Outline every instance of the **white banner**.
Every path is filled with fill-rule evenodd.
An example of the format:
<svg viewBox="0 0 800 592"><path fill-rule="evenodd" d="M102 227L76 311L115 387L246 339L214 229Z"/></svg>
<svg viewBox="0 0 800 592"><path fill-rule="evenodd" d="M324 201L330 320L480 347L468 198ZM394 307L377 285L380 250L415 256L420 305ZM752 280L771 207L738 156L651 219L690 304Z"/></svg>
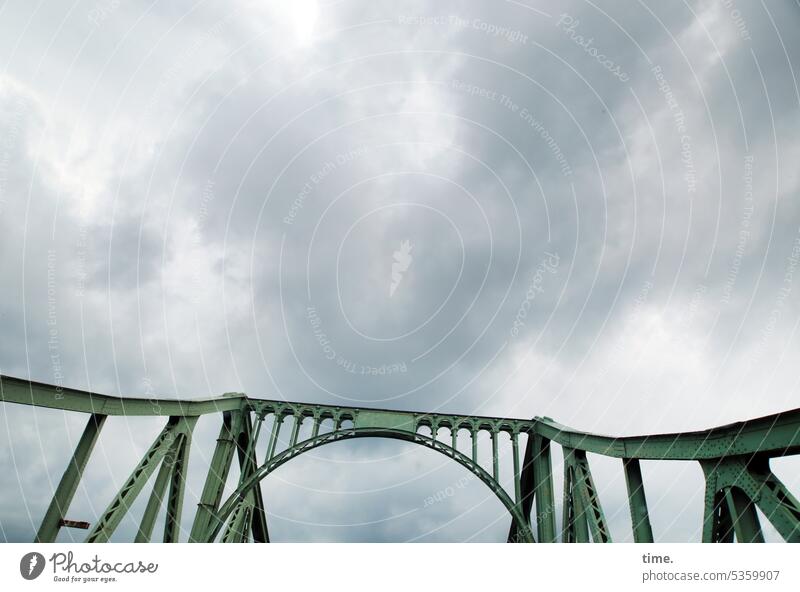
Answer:
<svg viewBox="0 0 800 592"><path fill-rule="evenodd" d="M116 591L173 588L189 592L193 586L199 591L219 587L226 590L255 585L280 590L303 590L321 587L335 591L408 590L412 587L432 588L466 586L468 590L582 589L647 590L799 590L797 546L780 544L755 545L635 544L595 545L404 544L141 545L132 544L70 545L0 544L0 581L2 590L70 590L103 589Z"/></svg>

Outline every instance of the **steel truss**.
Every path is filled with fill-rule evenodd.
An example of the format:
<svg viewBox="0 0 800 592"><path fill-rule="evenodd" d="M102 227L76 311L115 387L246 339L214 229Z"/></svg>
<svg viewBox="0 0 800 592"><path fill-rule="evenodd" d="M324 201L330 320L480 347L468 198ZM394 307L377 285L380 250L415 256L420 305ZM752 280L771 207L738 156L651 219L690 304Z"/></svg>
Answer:
<svg viewBox="0 0 800 592"><path fill-rule="evenodd" d="M800 503L770 469L771 458L800 454L800 409L702 431L616 438L577 431L540 416L533 420L411 412L254 399L237 392L216 398L187 400L114 397L0 375L0 401L88 414L89 419L37 532L36 542L54 542L62 526L81 524L64 518L107 416L166 416L166 424L89 532L85 542L107 542L153 475L157 474L134 541L150 542L160 509L165 505L163 542L179 541L185 482L194 426L201 415L222 414L222 423L189 536L191 542L269 542L266 511L260 483L266 476L295 457L328 443L355 438L378 437L412 442L448 456L479 478L497 497L512 517L508 542L611 542L611 536L589 465L587 452L620 459L626 480L633 538L637 543L654 541L641 469L640 460L692 460L701 464L706 484L702 541L707 542L764 542L757 508L787 542L800 542ZM551 453L553 443L562 448L564 464L561 538L556 531L554 487ZM500 434L510 438L513 467L513 492L500 485ZM233 492L223 499L234 455L239 463L239 479ZM479 433L487 432L492 448L491 459L479 459ZM269 426L264 459L258 460L257 448L263 425ZM300 440L301 427L310 421L311 436ZM468 439L471 454L463 454L457 443ZM448 442L439 437L442 429L451 432ZM525 450L520 461L522 438Z"/></svg>

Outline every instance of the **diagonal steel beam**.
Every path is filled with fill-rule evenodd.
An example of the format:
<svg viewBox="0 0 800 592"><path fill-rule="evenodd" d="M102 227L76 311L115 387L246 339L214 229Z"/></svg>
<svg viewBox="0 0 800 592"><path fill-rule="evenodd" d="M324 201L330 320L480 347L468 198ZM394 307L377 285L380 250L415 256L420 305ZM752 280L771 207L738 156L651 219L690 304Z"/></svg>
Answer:
<svg viewBox="0 0 800 592"><path fill-rule="evenodd" d="M91 414L86 426L49 505L35 538L35 542L54 542L57 536L66 513L71 503L87 463L107 417L106 415L96 414Z"/></svg>
<svg viewBox="0 0 800 592"><path fill-rule="evenodd" d="M240 467L240 482L254 473L258 467L256 448L259 430L254 431L249 413L245 413L241 423L242 429L237 447ZM269 539L265 507L260 481L248 493L249 514L250 522L249 526L252 532L254 542L268 543ZM262 417L259 422L264 422ZM296 439L296 431L293 437Z"/></svg>
<svg viewBox="0 0 800 592"><path fill-rule="evenodd" d="M180 434L174 448L173 454L168 454L161 463L170 466L170 489L168 498L163 541L167 543L178 542L180 537L180 525L188 464L188 459L191 443L191 432Z"/></svg>
<svg viewBox="0 0 800 592"><path fill-rule="evenodd" d="M157 516L162 504L170 477L171 468L168 462L162 462L147 504L136 536L134 542L138 543L151 542L152 533Z"/></svg>
<svg viewBox="0 0 800 592"><path fill-rule="evenodd" d="M580 543L589 542L589 532L582 499L577 484L577 477L573 459L573 450L564 448L564 470L562 536L562 543Z"/></svg>
<svg viewBox="0 0 800 592"><path fill-rule="evenodd" d="M725 490L725 499L731 519L733 531L738 542L757 543L763 543L764 539L755 505L749 497L739 487L730 487Z"/></svg>
<svg viewBox="0 0 800 592"><path fill-rule="evenodd" d="M724 457L718 460L701 462L706 480L706 488L703 542L731 542L735 534L738 541L763 542L763 537L755 507L759 508L780 534L788 542L800 542L800 503L769 468L770 456L765 454Z"/></svg>
<svg viewBox="0 0 800 592"><path fill-rule="evenodd" d="M590 529L593 542L611 543L611 538L591 473L585 451L575 449L571 455L578 492L581 498L581 504Z"/></svg>
<svg viewBox="0 0 800 592"><path fill-rule="evenodd" d="M740 474L738 481L743 490L747 493L751 501L757 505L783 538L787 542L800 542L800 502L771 470L769 466L770 459L766 456L756 456L748 463L746 472Z"/></svg>
<svg viewBox="0 0 800 592"><path fill-rule="evenodd" d="M122 519L129 510L159 463L170 449L179 435L190 433L194 427L198 417L170 417L168 423L145 454L88 535L85 542L107 542L118 526Z"/></svg>
<svg viewBox="0 0 800 592"><path fill-rule="evenodd" d="M215 449L190 535L190 542L206 541L208 530L214 522L235 453L240 464L240 481L255 472L258 467L256 452L258 430L254 431L249 410L225 413ZM269 538L263 494L259 485L253 489L242 503L250 506L249 514L250 520L248 526L252 531L254 542L269 542ZM238 521L244 518L237 512Z"/></svg>
<svg viewBox="0 0 800 592"><path fill-rule="evenodd" d="M242 411L233 412L228 411L223 414L223 419L216 445L209 467L205 483L198 506L190 535L189 542L205 541L205 534L221 501L234 453L237 447L237 436L239 432L242 419Z"/></svg>

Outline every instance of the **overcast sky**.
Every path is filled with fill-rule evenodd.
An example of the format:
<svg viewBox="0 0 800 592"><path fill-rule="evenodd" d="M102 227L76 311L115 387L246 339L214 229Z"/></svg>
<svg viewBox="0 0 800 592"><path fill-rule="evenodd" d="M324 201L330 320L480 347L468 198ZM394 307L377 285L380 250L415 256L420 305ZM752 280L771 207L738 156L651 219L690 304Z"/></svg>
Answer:
<svg viewBox="0 0 800 592"><path fill-rule="evenodd" d="M799 406L800 142L800 5L797 1L611 2L253 2L17 1L0 4L0 373L112 394L196 397L239 391L263 398L519 417L548 416L577 429L620 435L700 429ZM385 439L325 446L286 465L262 482L274 541L503 541L510 518L493 494L465 470L430 450ZM31 540L86 417L3 404L0 455L0 539ZM159 421L110 419L68 517L94 522L161 427ZM700 467L692 462L643 464L656 540L699 540L703 487ZM620 463L590 457L614 538L631 539ZM217 416L199 421L192 450L183 539L188 529L220 423ZM775 471L798 491L798 464L780 460ZM131 538L139 517L124 520L117 539ZM82 539L83 531L64 531L60 540ZM510 476L510 455L503 453L504 483Z"/></svg>

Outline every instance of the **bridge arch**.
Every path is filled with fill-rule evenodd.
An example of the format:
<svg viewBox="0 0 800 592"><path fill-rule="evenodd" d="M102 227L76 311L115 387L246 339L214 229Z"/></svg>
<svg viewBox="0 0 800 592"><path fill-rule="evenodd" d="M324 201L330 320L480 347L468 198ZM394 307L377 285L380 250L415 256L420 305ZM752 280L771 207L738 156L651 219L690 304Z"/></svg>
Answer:
<svg viewBox="0 0 800 592"><path fill-rule="evenodd" d="M459 463L482 481L497 497L509 513L516 528L519 542L535 542L532 532L519 508L501 485L490 474L471 458L439 440L423 434L397 429L364 427L360 428L339 429L312 437L286 449L261 464L254 473L240 482L236 489L220 506L214 516L204 537L202 542L212 542L217 539L226 523L234 519L233 514L243 508L247 495L266 477L284 464L304 453L330 443L359 438L382 438L411 442L436 451Z"/></svg>

